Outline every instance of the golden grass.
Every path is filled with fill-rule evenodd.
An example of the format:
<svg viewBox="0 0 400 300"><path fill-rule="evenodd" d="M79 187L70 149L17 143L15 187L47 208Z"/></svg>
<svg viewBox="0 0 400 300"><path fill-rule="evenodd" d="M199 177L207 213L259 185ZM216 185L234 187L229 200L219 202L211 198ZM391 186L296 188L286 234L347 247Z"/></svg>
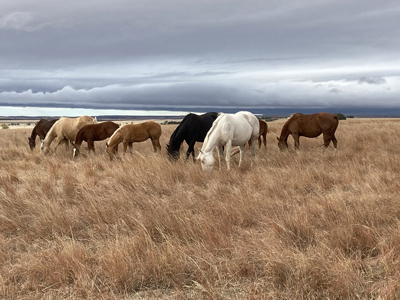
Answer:
<svg viewBox="0 0 400 300"><path fill-rule="evenodd" d="M291 150L282 153L278 150L276 138L283 122L270 122L267 151L258 149L254 165L250 166L248 151L242 167L237 169L238 156L233 158L231 171L215 168L211 174L203 173L199 164L181 159L176 163L170 163L166 156L165 146L175 126L162 126L162 155L153 153L150 141L134 145L134 152L110 162L105 150L105 142L97 142L95 154L88 155L84 148L78 160L72 161L72 152L60 146L56 154L44 156L37 150L29 151L27 139L30 129L0 130L0 299L301 299L396 299L400 294L400 202L398 198L400 187L400 120L375 119L355 119L341 122L337 132L338 150L321 151L322 139L300 139L300 151L293 151L293 140L289 138Z"/></svg>

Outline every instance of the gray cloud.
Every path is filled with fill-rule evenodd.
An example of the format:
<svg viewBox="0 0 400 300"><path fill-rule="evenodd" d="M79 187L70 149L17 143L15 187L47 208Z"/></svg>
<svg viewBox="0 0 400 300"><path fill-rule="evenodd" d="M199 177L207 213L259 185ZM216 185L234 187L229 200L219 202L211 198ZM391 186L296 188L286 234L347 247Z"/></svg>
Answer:
<svg viewBox="0 0 400 300"><path fill-rule="evenodd" d="M3 2L0 17L0 105L35 105L46 106L128 108L139 106L218 106L253 105L276 106L349 105L369 106L377 103L372 97L379 97L381 105L395 105L399 95L397 87L400 76L400 40L395 37L392 28L397 28L400 17L400 5L395 2L357 1L272 1L250 0L245 2L237 0L201 1L184 0L158 1L153 0L130 2L125 0L69 1L59 10L59 4L51 0L22 0Z"/></svg>
<svg viewBox="0 0 400 300"><path fill-rule="evenodd" d="M378 85L387 83L386 82L386 80L384 78L380 77L368 77L364 76L360 78L359 77L358 84L364 84L362 83L371 84L376 84Z"/></svg>

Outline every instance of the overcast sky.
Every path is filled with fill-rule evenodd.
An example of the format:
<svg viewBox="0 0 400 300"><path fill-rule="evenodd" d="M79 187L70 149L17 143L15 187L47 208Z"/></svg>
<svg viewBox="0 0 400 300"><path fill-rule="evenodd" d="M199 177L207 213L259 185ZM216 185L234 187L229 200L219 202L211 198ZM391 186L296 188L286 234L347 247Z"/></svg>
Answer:
<svg viewBox="0 0 400 300"><path fill-rule="evenodd" d="M142 109L202 111L206 108L299 107L400 107L400 2L380 0L333 1L199 0L130 0L72 0L66 1L44 0L0 0L0 115L26 112L20 106L111 109Z"/></svg>

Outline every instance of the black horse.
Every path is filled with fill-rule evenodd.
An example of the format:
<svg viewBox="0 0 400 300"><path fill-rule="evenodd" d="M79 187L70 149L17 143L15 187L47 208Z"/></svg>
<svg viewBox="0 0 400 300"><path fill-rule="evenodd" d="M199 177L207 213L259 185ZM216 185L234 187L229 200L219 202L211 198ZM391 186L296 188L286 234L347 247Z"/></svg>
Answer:
<svg viewBox="0 0 400 300"><path fill-rule="evenodd" d="M195 155L194 146L196 142L203 142L214 121L218 117L218 113L214 112L209 112L202 115L198 115L190 113L184 118L172 134L170 138L169 144L167 144L167 149L169 156L170 160L177 160L180 155L180 149L181 145L185 140L189 147L186 154L186 159L188 159L191 153L195 161Z"/></svg>
<svg viewBox="0 0 400 300"><path fill-rule="evenodd" d="M40 120L35 126L32 131L31 136L32 137L28 137L29 145L30 149L32 150L35 148L36 144L35 139L36 141L36 136L39 136L40 140L43 141L47 133L53 125L58 119L49 120L45 119L40 119Z"/></svg>

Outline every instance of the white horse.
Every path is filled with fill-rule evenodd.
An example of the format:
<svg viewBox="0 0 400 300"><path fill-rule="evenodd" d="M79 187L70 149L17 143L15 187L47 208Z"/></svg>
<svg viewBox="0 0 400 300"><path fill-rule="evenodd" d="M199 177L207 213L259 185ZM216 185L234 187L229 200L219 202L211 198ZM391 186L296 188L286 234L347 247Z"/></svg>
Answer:
<svg viewBox="0 0 400 300"><path fill-rule="evenodd" d="M202 168L207 171L211 171L214 164L213 150L217 147L220 166L221 168L221 158L223 151L222 147L225 146L225 157L228 171L230 168L230 159L232 146L239 146L240 150L240 154L239 167L241 164L243 159L246 143L251 139L251 149L252 159L255 155L256 141L259 135L259 122L256 116L249 112L245 111L241 111L234 114L220 114L211 127L206 136L202 147L199 152L197 159L201 161Z"/></svg>
<svg viewBox="0 0 400 300"><path fill-rule="evenodd" d="M89 116L80 116L82 117L74 118L62 117L54 124L46 135L45 139L42 142L41 147L41 151L45 154L49 153L51 143L56 139L56 145L54 150L56 150L59 145L63 142L74 141L77 133L80 129L86 125L90 124L97 123L97 117L93 118Z"/></svg>

